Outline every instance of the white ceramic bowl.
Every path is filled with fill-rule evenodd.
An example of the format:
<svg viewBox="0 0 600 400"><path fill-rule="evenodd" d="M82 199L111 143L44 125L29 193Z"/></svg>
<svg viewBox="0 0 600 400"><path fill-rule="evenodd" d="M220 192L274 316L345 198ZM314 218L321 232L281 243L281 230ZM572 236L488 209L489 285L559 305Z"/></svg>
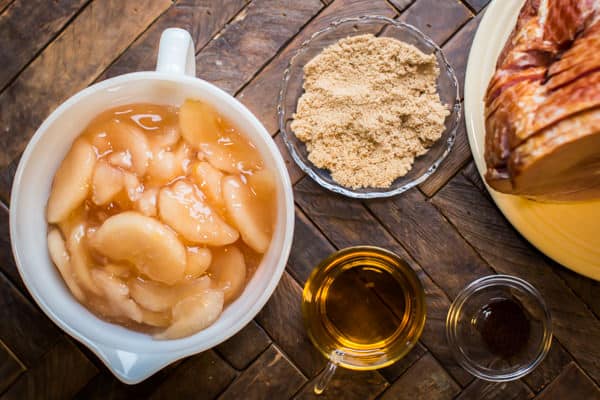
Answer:
<svg viewBox="0 0 600 400"><path fill-rule="evenodd" d="M22 157L13 182L10 212L10 229L13 253L22 279L35 300L42 309L58 326L92 350L121 381L130 384L140 382L165 366L179 359L208 349L226 340L245 326L264 305L274 290L285 268L293 237L294 209L291 185L284 162L274 142L264 127L242 104L220 89L195 77L194 49L191 37L185 30L169 29L162 35L156 71L127 74L101 82L81 91L59 106L41 125L28 145ZM98 318L73 298L50 259L47 248L45 210L54 174L74 140L90 120L100 112L114 106L135 102L179 105L189 97L206 100L243 130L255 144L263 156L267 167L276 173L277 180L277 221L270 248L239 298L227 307L216 322L206 329L186 338L164 341L156 341L149 335L133 331Z"/></svg>

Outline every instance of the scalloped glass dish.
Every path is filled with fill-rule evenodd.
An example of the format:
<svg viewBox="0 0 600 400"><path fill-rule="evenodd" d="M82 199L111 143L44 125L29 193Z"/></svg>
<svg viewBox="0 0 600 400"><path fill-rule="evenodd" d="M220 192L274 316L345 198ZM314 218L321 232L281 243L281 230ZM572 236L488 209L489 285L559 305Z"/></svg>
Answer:
<svg viewBox="0 0 600 400"><path fill-rule="evenodd" d="M287 68L284 72L278 107L279 127L288 150L299 167L320 185L329 190L349 197L362 199L389 197L399 194L421 183L434 173L452 148L461 116L461 107L458 84L454 70L449 64L441 49L428 37L413 26L382 16L362 16L334 21L326 28L315 33L305 41L291 59ZM413 45L426 54L435 54L440 70L437 87L441 101L448 107L450 114L445 121L445 128L440 139L435 142L425 154L416 158L412 168L406 175L396 179L389 188L369 188L353 189L342 186L333 180L329 171L318 168L309 161L305 144L296 137L290 126L300 97L303 93L304 66L325 48L343 38L369 33L382 37L390 37Z"/></svg>

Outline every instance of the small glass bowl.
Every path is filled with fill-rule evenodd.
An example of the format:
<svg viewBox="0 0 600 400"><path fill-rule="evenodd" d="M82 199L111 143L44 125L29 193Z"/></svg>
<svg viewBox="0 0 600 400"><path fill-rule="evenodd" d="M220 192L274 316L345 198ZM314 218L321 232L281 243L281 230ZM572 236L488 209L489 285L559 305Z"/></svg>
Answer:
<svg viewBox="0 0 600 400"><path fill-rule="evenodd" d="M299 167L320 185L329 190L349 197L366 199L388 197L401 193L421 183L434 173L452 148L461 116L461 107L457 77L453 69L448 62L441 49L435 42L413 26L382 16L366 16L341 19L333 22L326 28L313 34L309 39L305 41L291 59L287 68L284 72L278 107L279 127L288 150ZM308 160L308 153L304 144L293 133L290 126L300 97L303 93L304 66L325 48L343 38L369 33L382 37L391 37L413 45L426 54L435 54L440 70L437 86L441 101L448 107L450 114L445 121L445 129L440 139L431 146L426 154L416 158L412 168L405 176L397 178L389 188L370 188L352 189L340 185L332 179L329 171L318 168Z"/></svg>
<svg viewBox="0 0 600 400"><path fill-rule="evenodd" d="M515 380L525 376L540 364L550 349L552 338L551 316L547 307L539 292L529 283L519 278L506 275L492 275L475 280L460 292L451 305L446 320L446 334L449 345L457 362L465 369L478 378L489 381L500 382ZM484 307L499 300L512 300L520 304L529 321L530 327L527 342L519 352L507 358L497 356L488 349L477 327L484 315Z"/></svg>

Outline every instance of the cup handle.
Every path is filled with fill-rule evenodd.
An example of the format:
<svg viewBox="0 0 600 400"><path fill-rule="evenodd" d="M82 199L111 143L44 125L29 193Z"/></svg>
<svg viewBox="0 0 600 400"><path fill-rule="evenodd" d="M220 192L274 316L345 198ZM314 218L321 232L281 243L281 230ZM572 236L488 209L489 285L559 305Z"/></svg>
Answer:
<svg viewBox="0 0 600 400"><path fill-rule="evenodd" d="M183 74L195 77L195 49L192 37L187 30L177 28L167 28L161 35L157 60L156 69L157 72L163 72L173 74Z"/></svg>
<svg viewBox="0 0 600 400"><path fill-rule="evenodd" d="M344 356L344 352L339 349L335 349L329 356L329 361L324 369L317 377L313 389L314 395L321 395L329 384L335 373L340 362L342 362Z"/></svg>
<svg viewBox="0 0 600 400"><path fill-rule="evenodd" d="M321 395L324 391L328 385L336 371L337 365L330 361L322 372L318 376L313 389L314 394Z"/></svg>
<svg viewBox="0 0 600 400"><path fill-rule="evenodd" d="M102 345L88 343L88 347L100 358L107 367L118 379L127 384L136 384L144 380L178 358L166 356L163 354L148 354L134 353L124 350L120 350L106 347Z"/></svg>

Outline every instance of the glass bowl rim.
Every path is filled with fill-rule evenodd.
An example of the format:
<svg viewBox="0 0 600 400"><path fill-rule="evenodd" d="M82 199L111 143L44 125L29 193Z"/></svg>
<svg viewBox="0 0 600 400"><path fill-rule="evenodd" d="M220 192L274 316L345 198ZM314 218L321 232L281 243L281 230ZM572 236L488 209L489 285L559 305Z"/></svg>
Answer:
<svg viewBox="0 0 600 400"><path fill-rule="evenodd" d="M543 361L550 349L552 340L552 322L549 308L538 290L528 282L520 278L510 275L496 274L482 277L472 282L460 291L450 306L446 320L446 337L450 348L456 360L463 368L476 377L490 382L505 382L518 379L528 374ZM536 357L526 365L506 373L492 373L467 358L457 344L457 326L458 318L465 303L477 292L492 287L508 287L519 290L537 301L545 314L542 320L543 334Z"/></svg>
<svg viewBox="0 0 600 400"><path fill-rule="evenodd" d="M334 20L326 27L315 32L303 42L290 59L284 71L279 94L277 109L279 129L286 147L297 165L309 176L322 187L331 191L351 198L364 199L386 198L400 194L422 183L434 173L453 148L462 115L462 105L460 99L460 86L454 69L448 61L442 49L431 38L414 26L382 15L363 15L356 17L350 17ZM287 90L287 84L290 78L290 70L296 59L306 51L313 40L322 35L334 30L340 25L348 23L364 22L367 21L378 21L402 29L407 30L429 46L433 48L433 53L443 62L439 69L445 71L456 90L454 98L454 105L449 111L451 124L448 129L444 129L443 134L448 133L446 140L446 146L443 152L427 169L424 173L399 187L387 190L379 190L375 187L373 191L360 192L336 183L329 183L316 173L314 168L302 160L288 136L294 134L286 129L284 117L285 111L284 100Z"/></svg>

